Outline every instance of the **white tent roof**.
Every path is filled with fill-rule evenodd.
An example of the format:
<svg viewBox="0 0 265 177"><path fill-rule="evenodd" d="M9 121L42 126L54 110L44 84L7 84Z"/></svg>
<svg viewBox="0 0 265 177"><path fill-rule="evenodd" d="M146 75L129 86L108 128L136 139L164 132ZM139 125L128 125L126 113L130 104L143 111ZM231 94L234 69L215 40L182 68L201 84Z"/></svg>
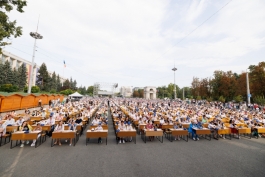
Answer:
<svg viewBox="0 0 265 177"><path fill-rule="evenodd" d="M83 95L82 95L77 92L74 93L68 96L73 97L83 97Z"/></svg>

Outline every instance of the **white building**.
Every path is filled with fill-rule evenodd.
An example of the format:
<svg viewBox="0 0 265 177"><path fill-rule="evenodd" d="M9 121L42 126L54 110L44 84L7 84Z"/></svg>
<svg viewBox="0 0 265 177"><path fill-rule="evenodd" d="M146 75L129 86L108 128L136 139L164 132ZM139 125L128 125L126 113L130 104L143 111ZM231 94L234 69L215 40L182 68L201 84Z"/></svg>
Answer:
<svg viewBox="0 0 265 177"><path fill-rule="evenodd" d="M148 86L144 87L144 98L147 99L156 99L156 95L157 91L156 92L156 87L152 86Z"/></svg>
<svg viewBox="0 0 265 177"><path fill-rule="evenodd" d="M131 97L133 93L132 94L132 89L129 85L128 87L122 86L120 89L120 95L122 95L124 97Z"/></svg>
<svg viewBox="0 0 265 177"><path fill-rule="evenodd" d="M15 68L17 69L23 64L24 64L27 70L27 77L28 75L27 83L29 83L29 77L32 72L31 71L31 61L28 61L13 54L9 52L2 50L2 54L0 54L0 63L4 64L7 60L8 61L13 69ZM36 74L40 67L41 66L37 66L35 62L35 64L33 68L33 80L32 85L35 86L36 80ZM63 82L67 79L60 77L61 82ZM51 76L53 72L48 71L50 75Z"/></svg>

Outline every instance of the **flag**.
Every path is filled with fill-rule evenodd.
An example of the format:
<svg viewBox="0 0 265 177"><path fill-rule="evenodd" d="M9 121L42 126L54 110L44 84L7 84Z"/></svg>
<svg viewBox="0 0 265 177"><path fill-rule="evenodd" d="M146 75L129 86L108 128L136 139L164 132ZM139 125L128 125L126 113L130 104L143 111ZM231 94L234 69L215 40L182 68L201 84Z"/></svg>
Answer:
<svg viewBox="0 0 265 177"><path fill-rule="evenodd" d="M66 67L65 60L64 62L64 67Z"/></svg>

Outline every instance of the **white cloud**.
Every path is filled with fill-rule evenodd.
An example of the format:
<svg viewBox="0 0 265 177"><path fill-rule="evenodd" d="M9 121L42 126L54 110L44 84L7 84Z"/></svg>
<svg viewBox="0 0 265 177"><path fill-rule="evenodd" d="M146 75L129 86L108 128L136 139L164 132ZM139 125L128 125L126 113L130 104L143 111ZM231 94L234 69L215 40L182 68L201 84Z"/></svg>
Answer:
<svg viewBox="0 0 265 177"><path fill-rule="evenodd" d="M179 68L177 81L180 86L189 86L193 76L205 77L211 76L214 68L235 68L235 71L240 71L240 66L244 67L250 64L246 62L237 64L250 54L264 49L265 39L265 22L264 1L234 0L179 44L179 41L225 4L230 1L199 1L195 0L190 2L149 0L150 1L107 1L99 0L89 1L81 0L73 2L72 0L60 1L35 0L29 1L24 14L11 13L10 19L17 19L18 24L23 26L24 35L20 38L13 40L13 46L6 49L31 61L33 41L28 34L36 29L37 18L40 13L40 21L39 32L45 37L37 42L39 48L36 54L36 61L39 65L44 61L48 66L49 70L56 70L58 74L63 75L63 59L67 65L63 76L75 78L79 85L91 85L96 81L117 82L121 85L143 86L153 84L157 86L172 82L173 73L171 69L174 63ZM251 63L259 63L261 57L251 60ZM18 48L24 52L13 49L12 47Z"/></svg>

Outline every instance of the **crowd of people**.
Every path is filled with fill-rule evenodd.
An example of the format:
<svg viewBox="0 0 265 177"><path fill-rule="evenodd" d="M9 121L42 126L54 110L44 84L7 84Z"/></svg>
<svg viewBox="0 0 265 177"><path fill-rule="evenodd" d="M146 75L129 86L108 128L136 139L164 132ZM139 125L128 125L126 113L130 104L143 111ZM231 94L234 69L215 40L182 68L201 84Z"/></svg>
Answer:
<svg viewBox="0 0 265 177"><path fill-rule="evenodd" d="M260 137L265 135L261 133L257 132L257 127L265 127L265 109L255 104L252 106L244 104L237 105L232 103L211 102L191 100L185 101L179 100L151 100L132 98L114 98L110 99L100 98L84 98L79 101L71 102L57 102L46 108L42 107L30 110L26 109L23 114L16 114L16 111L8 112L3 118L0 114L0 136L6 135L6 126L19 126L18 131L42 131L42 126L46 125L52 127L45 134L51 138L53 132L61 131L65 131L65 126L69 126L69 130L75 130L78 124L81 126L80 136L84 129L83 121L91 121L91 125L96 126L95 130L102 130L102 125L108 125L109 109L110 107L111 115L119 120L117 123L117 131L135 128L139 128L139 125L144 124L146 129L159 129L164 124L172 124L174 129L181 128L185 129L184 124L190 125L186 128L190 134L193 140L198 141L200 137L195 133L194 128L200 129L204 127L210 129L214 138L226 138L222 134L218 134L218 129L230 128L233 135L238 138L237 128L247 127L251 129L252 136ZM131 137L119 138L119 143L124 143L127 141L132 141ZM31 116L42 117L41 121L35 122L31 121ZM54 145L61 145L61 139L55 139ZM30 146L35 146L36 140L34 140ZM72 146L72 139L69 139L69 145ZM102 143L100 136L97 143ZM180 140L180 137L175 137L175 140ZM23 147L25 142L23 141L20 147ZM152 136L149 141L153 141ZM135 120L139 123L134 124ZM28 140L25 144L29 144ZM35 128L32 128L33 123Z"/></svg>
<svg viewBox="0 0 265 177"><path fill-rule="evenodd" d="M84 126L83 121L86 120L86 124L89 121L93 114L98 108L101 103L101 99L84 98L84 99L75 102L59 103L57 101L55 105L50 105L46 108L42 107L33 109L34 110L25 109L23 114L16 114L16 111L7 112L6 115L0 119L0 137L6 134L11 132L6 132L6 126L18 126L18 131L30 132L31 131L42 131L42 126L50 126L50 130L45 132L47 136L51 137L54 131L63 131L65 126L69 126L69 130L75 130L78 125L82 126L81 127L80 135L82 135ZM31 121L31 117L39 117L43 118L40 121L36 122ZM60 140L56 140L54 144L62 145ZM36 139L35 139L30 146L35 146ZM71 147L72 143L72 139L70 139L69 144ZM24 142L23 140L20 147L24 147ZM32 127L33 124L36 125L34 129ZM96 114L96 118L101 115ZM29 144L29 141L26 141L26 144ZM68 142L67 138L65 141Z"/></svg>
<svg viewBox="0 0 265 177"><path fill-rule="evenodd" d="M255 104L250 105L244 104L226 103L189 100L185 101L179 100L155 100L135 99L131 99L113 99L112 101L111 107L113 107L113 115L121 120L118 125L123 125L127 115L132 121L137 121L138 125L145 124L145 129L153 129L160 128L164 124L172 124L174 128L183 128L182 124L189 124L188 131L191 135L193 140L199 140L199 136L197 136L194 128L203 129L201 128L206 128L210 129L215 139L219 138L218 136L225 138L225 136L217 134L218 129L230 128L232 134L237 138L241 138L238 135L238 128L242 128L245 127L250 128L253 136L265 136L265 134L256 132L258 127L265 127L265 108ZM128 113L122 116L122 111ZM175 140L179 140L179 137L175 137ZM129 123L125 121L125 125ZM158 121L160 123L154 123Z"/></svg>

